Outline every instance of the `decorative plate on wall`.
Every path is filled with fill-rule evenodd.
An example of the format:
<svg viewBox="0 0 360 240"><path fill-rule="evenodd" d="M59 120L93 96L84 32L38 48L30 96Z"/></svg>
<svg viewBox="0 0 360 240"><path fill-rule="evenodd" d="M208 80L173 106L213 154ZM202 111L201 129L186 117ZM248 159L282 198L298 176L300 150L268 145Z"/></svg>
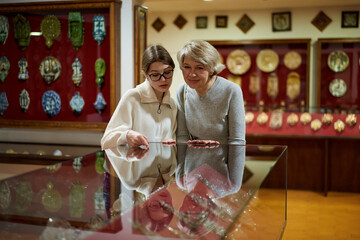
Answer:
<svg viewBox="0 0 360 240"><path fill-rule="evenodd" d="M251 65L251 59L249 55L246 51L238 49L236 49L229 54L226 60L226 64L230 72L234 74L240 75L245 73L250 69Z"/></svg>
<svg viewBox="0 0 360 240"><path fill-rule="evenodd" d="M259 52L256 58L257 67L262 71L267 73L270 72L274 71L277 67L279 63L279 57L277 53L274 50L270 49L264 49Z"/></svg>

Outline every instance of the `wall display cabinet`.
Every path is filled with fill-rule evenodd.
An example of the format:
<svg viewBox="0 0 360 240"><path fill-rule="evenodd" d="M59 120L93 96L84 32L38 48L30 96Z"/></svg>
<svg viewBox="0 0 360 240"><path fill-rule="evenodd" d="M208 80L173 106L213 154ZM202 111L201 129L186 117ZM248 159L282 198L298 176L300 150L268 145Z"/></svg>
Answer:
<svg viewBox="0 0 360 240"><path fill-rule="evenodd" d="M0 63L1 67L0 98L0 127L17 127L63 129L84 129L98 131L104 130L115 108L115 92L119 85L115 83L120 80L120 1L114 0L104 1L77 1L55 2L23 3L1 5L0 16Z"/></svg>
<svg viewBox="0 0 360 240"><path fill-rule="evenodd" d="M243 90L244 100L248 108L256 107L260 106L273 108L284 107L296 109L302 106L307 106L309 102L309 69L310 39L287 39L285 40L258 40L236 41L209 41L219 52L222 60L226 67L219 75L224 77L240 85Z"/></svg>
<svg viewBox="0 0 360 240"><path fill-rule="evenodd" d="M359 96L360 90L360 38L356 39L319 39L318 44L318 106L327 107L336 107L337 109L349 112L360 112L360 100Z"/></svg>
<svg viewBox="0 0 360 240"><path fill-rule="evenodd" d="M327 192L334 191L360 192L358 173L360 169L357 146L360 140L359 83L359 73L360 39L320 39L318 46L318 92L314 92L318 100L316 107L309 106L309 68L311 64L309 51L310 39L294 39L290 40L218 41L209 41L212 45L216 47L226 68L220 75L240 85L244 96L246 116L246 144L288 145L288 187L294 189L303 189ZM268 88L274 81L278 87L277 95ZM295 94L297 89L290 83L299 82L300 78L300 95Z"/></svg>

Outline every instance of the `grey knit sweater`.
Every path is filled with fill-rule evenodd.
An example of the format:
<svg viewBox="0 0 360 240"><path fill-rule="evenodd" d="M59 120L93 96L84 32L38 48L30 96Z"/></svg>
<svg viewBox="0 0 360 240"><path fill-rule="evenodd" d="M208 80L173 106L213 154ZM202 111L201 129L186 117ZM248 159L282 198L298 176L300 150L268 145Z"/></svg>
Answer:
<svg viewBox="0 0 360 240"><path fill-rule="evenodd" d="M221 77L218 77L213 85L203 97L199 96L194 89L192 89L185 84L180 85L177 91L177 98L178 112L177 119L178 123L177 134L177 142L185 142L190 139L215 140L221 143L241 144L245 145L245 115L243 97L241 88L237 85ZM186 89L184 93L184 88Z"/></svg>

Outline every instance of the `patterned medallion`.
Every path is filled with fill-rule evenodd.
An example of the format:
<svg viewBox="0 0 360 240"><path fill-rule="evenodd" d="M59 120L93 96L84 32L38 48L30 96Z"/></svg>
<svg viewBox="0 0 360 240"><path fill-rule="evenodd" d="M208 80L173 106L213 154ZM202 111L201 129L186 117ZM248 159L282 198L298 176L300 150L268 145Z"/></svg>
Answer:
<svg viewBox="0 0 360 240"><path fill-rule="evenodd" d="M23 89L21 93L20 92L19 100L20 108L22 112L26 112L28 108L30 103L30 99L29 94L27 91L28 90Z"/></svg>
<svg viewBox="0 0 360 240"><path fill-rule="evenodd" d="M336 50L329 54L327 61L329 68L334 72L342 72L346 70L349 65L349 57L344 51Z"/></svg>
<svg viewBox="0 0 360 240"><path fill-rule="evenodd" d="M49 181L46 185L46 188L41 197L42 204L47 211L50 212L57 212L61 209L62 205L62 198L60 193L55 188L53 182Z"/></svg>
<svg viewBox="0 0 360 240"><path fill-rule="evenodd" d="M8 185L7 181L2 181L0 185L0 209L4 210L5 209L9 208L11 201L11 194L10 189Z"/></svg>
<svg viewBox="0 0 360 240"><path fill-rule="evenodd" d="M44 112L48 115L49 118L51 118L55 116L60 112L61 106L61 101L60 97L55 91L49 90L44 93L42 97L42 104Z"/></svg>
<svg viewBox="0 0 360 240"><path fill-rule="evenodd" d="M28 71L27 66L28 68L28 63L26 59L27 58L22 57L19 61L18 64L19 70L18 79L24 81L28 79L29 77Z"/></svg>
<svg viewBox="0 0 360 240"><path fill-rule="evenodd" d="M74 114L80 114L82 111L85 104L84 99L81 97L79 92L75 92L75 94L72 98L70 102L70 106Z"/></svg>
<svg viewBox="0 0 360 240"><path fill-rule="evenodd" d="M98 58L95 63L96 80L95 81L97 84L99 89L101 89L103 86L104 80L104 76L106 72L106 65L105 61L101 58Z"/></svg>
<svg viewBox="0 0 360 240"><path fill-rule="evenodd" d="M103 151L98 151L97 153L96 151L96 156L95 169L97 173L102 174L105 172L104 165L105 162L104 153Z"/></svg>
<svg viewBox="0 0 360 240"><path fill-rule="evenodd" d="M0 115L4 115L4 114L7 109L9 105L8 100L6 94L6 92L1 92L0 97Z"/></svg>
<svg viewBox="0 0 360 240"><path fill-rule="evenodd" d="M100 214L100 215L105 213L105 199L103 191L103 187L98 187L98 188L94 195L94 203L95 213Z"/></svg>
<svg viewBox="0 0 360 240"><path fill-rule="evenodd" d="M82 163L82 157L76 157L78 158L74 158L73 164L72 164L74 169L76 173L79 173L80 169L81 171Z"/></svg>
<svg viewBox="0 0 360 240"><path fill-rule="evenodd" d="M106 27L105 21L105 17L102 15L95 15L93 19L93 35L94 39L98 42L98 45L101 45L106 35L106 30L105 25Z"/></svg>
<svg viewBox="0 0 360 240"><path fill-rule="evenodd" d="M72 68L73 72L72 79L75 85L76 86L78 87L81 83L83 75L82 72L82 65L77 57L72 64Z"/></svg>
<svg viewBox="0 0 360 240"><path fill-rule="evenodd" d="M30 43L30 31L31 33L30 25L29 21L22 15L21 14L17 14L13 20L14 26L14 37L17 44L20 50L24 51L29 45Z"/></svg>
<svg viewBox="0 0 360 240"><path fill-rule="evenodd" d="M16 184L15 191L15 206L16 210L20 212L24 212L31 206L33 198L33 192L31 183L28 180L24 179L23 179Z"/></svg>
<svg viewBox="0 0 360 240"><path fill-rule="evenodd" d="M54 57L50 56L48 56L44 58L41 63L39 69L42 76L47 85L49 85L53 82L57 80L61 73L61 65L58 59Z"/></svg>
<svg viewBox="0 0 360 240"><path fill-rule="evenodd" d="M2 15L0 15L0 42L3 44L5 44L6 41L9 33L9 22L7 17Z"/></svg>
<svg viewBox="0 0 360 240"><path fill-rule="evenodd" d="M102 113L105 109L107 104L104 98L102 93L100 91L97 95L96 101L94 102L94 106L98 113L101 114L102 114Z"/></svg>
<svg viewBox="0 0 360 240"><path fill-rule="evenodd" d="M45 39L45 43L48 49L49 48L50 49L52 47L53 41L59 37L61 32L61 24L59 20L56 16L52 15L47 15L49 16L44 17L40 25L40 29Z"/></svg>
<svg viewBox="0 0 360 240"><path fill-rule="evenodd" d="M83 45L84 39L84 32L83 21L84 23L83 17L82 17L80 12L69 12L68 19L68 29L69 38L74 48L77 50Z"/></svg>
<svg viewBox="0 0 360 240"><path fill-rule="evenodd" d="M85 208L84 209L85 197L85 188L83 184L82 185L79 181L75 181L77 182L73 183L70 191L69 204L69 208L70 216L74 218L81 218L84 212Z"/></svg>
<svg viewBox="0 0 360 240"><path fill-rule="evenodd" d="M7 58L6 56L2 56L0 59L0 79L3 84L5 80L5 79L7 76L9 72L10 67L10 63Z"/></svg>

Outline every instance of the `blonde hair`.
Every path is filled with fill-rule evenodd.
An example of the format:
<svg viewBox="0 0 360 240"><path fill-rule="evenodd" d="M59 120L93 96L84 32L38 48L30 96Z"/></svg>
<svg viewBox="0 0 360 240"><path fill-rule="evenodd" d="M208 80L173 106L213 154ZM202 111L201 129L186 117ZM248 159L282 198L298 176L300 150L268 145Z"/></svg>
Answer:
<svg viewBox="0 0 360 240"><path fill-rule="evenodd" d="M184 57L190 57L195 61L203 64L206 69L211 72L215 75L221 72L225 67L220 61L220 55L216 48L209 43L203 40L194 40L184 45L178 52L176 55L181 68L183 65Z"/></svg>

